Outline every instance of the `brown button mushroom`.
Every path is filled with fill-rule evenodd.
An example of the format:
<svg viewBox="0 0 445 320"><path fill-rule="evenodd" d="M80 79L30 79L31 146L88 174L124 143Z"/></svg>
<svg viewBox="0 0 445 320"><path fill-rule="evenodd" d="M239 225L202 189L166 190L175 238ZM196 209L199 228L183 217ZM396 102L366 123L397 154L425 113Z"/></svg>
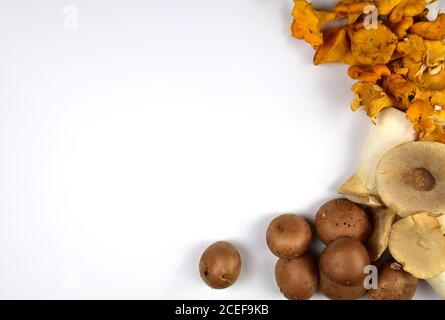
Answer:
<svg viewBox="0 0 445 320"><path fill-rule="evenodd" d="M284 214L275 218L269 225L266 235L266 241L272 253L281 258L291 259L304 254L310 245L312 240L312 234L311 227L305 219L295 214Z"/></svg>
<svg viewBox="0 0 445 320"><path fill-rule="evenodd" d="M283 294L287 299L294 300L306 300L311 298L315 293L318 287L318 270L315 260L309 254L305 254L297 258L291 259L286 259L280 258L277 262L275 269L275 275L277 284Z"/></svg>
<svg viewBox="0 0 445 320"><path fill-rule="evenodd" d="M201 277L207 285L215 289L223 289L232 285L237 279L241 270L241 258L237 248L230 243L223 241L215 242L207 248L202 255L200 260L199 267Z"/></svg>
<svg viewBox="0 0 445 320"><path fill-rule="evenodd" d="M445 154L445 144L427 141L417 141L403 144L396 147L387 152L380 161L377 167L376 180L377 192L386 206L392 209L399 215L403 217L420 212L424 212L441 213L445 212L445 198L444 194L445 186L445 168L444 164Z"/></svg>
<svg viewBox="0 0 445 320"><path fill-rule="evenodd" d="M378 273L378 287L369 291L368 297L372 300L411 300L416 292L418 280L410 274L402 270L400 264L394 263L385 263L382 270Z"/></svg>
<svg viewBox="0 0 445 320"><path fill-rule="evenodd" d="M445 270L445 237L438 216L428 213L419 213L402 219L395 223L392 228L389 240L389 246L390 252L396 261L402 265L404 270L419 279L429 279L435 277Z"/></svg>
<svg viewBox="0 0 445 320"><path fill-rule="evenodd" d="M335 240L328 245L321 253L319 262L320 268L320 272L322 272L332 281L343 286L350 286L355 287L363 285L363 282L366 275L364 272L366 266L370 265L370 259L367 251L363 244L358 241L346 237L342 237Z"/></svg>
<svg viewBox="0 0 445 320"><path fill-rule="evenodd" d="M335 199L337 200L332 200L323 205L316 214L315 222L317 235L324 244L328 244L339 237L345 236L362 242L367 239L371 231L371 225L365 212L358 206L352 202L346 199Z"/></svg>
<svg viewBox="0 0 445 320"><path fill-rule="evenodd" d="M320 288L321 293L330 299L335 300L354 300L364 296L367 290L364 288L363 284L356 287L344 286L338 284L334 282L321 272L320 272L319 276Z"/></svg>

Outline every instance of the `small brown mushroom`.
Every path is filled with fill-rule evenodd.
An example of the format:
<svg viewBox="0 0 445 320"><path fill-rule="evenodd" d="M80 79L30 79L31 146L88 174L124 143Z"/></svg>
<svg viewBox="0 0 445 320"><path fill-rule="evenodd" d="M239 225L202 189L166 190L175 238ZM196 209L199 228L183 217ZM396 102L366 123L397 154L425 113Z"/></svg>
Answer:
<svg viewBox="0 0 445 320"><path fill-rule="evenodd" d="M356 240L345 237L341 237L330 243L321 253L319 262L320 268L320 272L322 272L332 281L340 285L356 287L362 285L366 275L364 272L366 266L370 265L370 259L367 251L363 244Z"/></svg>
<svg viewBox="0 0 445 320"><path fill-rule="evenodd" d="M367 239L371 231L371 225L365 212L358 206L354 203L346 199L336 199L325 203L319 210L316 215L315 222L317 235L324 244L328 244L338 238L344 236L363 242Z"/></svg>
<svg viewBox="0 0 445 320"><path fill-rule="evenodd" d="M309 254L305 254L295 259L286 259L280 258L277 262L275 269L275 275L277 284L283 294L287 299L294 300L306 300L312 297L315 293L318 287L318 272L315 260Z"/></svg>
<svg viewBox="0 0 445 320"><path fill-rule="evenodd" d="M370 300L411 300L416 292L418 280L410 274L402 270L401 266L394 262L392 263L385 263L382 270L378 273L378 288L370 290L368 296Z"/></svg>
<svg viewBox="0 0 445 320"><path fill-rule="evenodd" d="M330 299L335 300L354 300L364 296L367 290L364 288L363 284L353 287L343 286L336 283L331 280L325 275L321 271L319 275L320 279L320 290L323 295Z"/></svg>
<svg viewBox="0 0 445 320"><path fill-rule="evenodd" d="M225 241L219 241L209 246L204 252L201 257L199 265L200 276L207 285L215 289L223 289L232 285L237 279L241 270L241 258L237 248L230 243Z"/></svg>
<svg viewBox="0 0 445 320"><path fill-rule="evenodd" d="M295 214L284 214L275 218L269 225L266 235L266 241L272 253L279 257L288 259L295 258L305 253L309 246L312 240L312 234L311 227L305 219Z"/></svg>

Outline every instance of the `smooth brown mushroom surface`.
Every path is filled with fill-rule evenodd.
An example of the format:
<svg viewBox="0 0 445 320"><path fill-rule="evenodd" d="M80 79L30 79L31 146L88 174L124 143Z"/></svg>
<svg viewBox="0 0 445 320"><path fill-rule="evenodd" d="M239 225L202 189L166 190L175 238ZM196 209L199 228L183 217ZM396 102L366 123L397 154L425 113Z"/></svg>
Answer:
<svg viewBox="0 0 445 320"><path fill-rule="evenodd" d="M318 270L316 262L314 258L308 254L305 254L297 258L291 259L285 259L281 258L276 262L275 272L276 282L282 293L287 299L294 300L306 300L312 297L315 293L318 287Z"/></svg>
<svg viewBox="0 0 445 320"><path fill-rule="evenodd" d="M295 258L305 253L312 241L312 231L308 222L303 218L295 214L283 214L272 220L268 227L266 235L266 241L268 246L272 253L278 257L288 259Z"/></svg>
<svg viewBox="0 0 445 320"><path fill-rule="evenodd" d="M355 287L345 286L340 285L336 283L331 280L322 272L320 272L320 292L328 298L332 300L354 300L359 298L365 295L367 291L362 284Z"/></svg>
<svg viewBox="0 0 445 320"><path fill-rule="evenodd" d="M230 243L225 241L219 241L209 246L204 252L201 257L199 265L200 276L207 285L215 289L223 289L232 285L237 279L241 270L241 257L236 247Z"/></svg>
<svg viewBox="0 0 445 320"><path fill-rule="evenodd" d="M322 272L332 281L340 285L356 287L362 284L366 275L364 271L366 266L370 265L370 259L367 251L363 244L358 241L345 237L337 239L328 245L321 253L319 262L320 268L320 272Z"/></svg>

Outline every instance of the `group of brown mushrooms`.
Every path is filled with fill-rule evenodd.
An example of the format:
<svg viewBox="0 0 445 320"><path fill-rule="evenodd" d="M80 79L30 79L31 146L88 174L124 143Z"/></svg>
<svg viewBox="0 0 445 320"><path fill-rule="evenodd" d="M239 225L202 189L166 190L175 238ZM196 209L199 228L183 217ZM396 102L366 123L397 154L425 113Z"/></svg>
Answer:
<svg viewBox="0 0 445 320"><path fill-rule="evenodd" d="M272 220L267 229L266 242L271 252L279 258L274 269L277 284L284 296L289 299L303 300L311 298L318 290L328 298L338 300L358 299L367 293L370 300L403 300L412 299L417 289L418 279L425 279L441 297L445 299L445 214L445 195L445 145L437 142L417 141L403 142L388 136L395 146L374 144L373 137L390 133L389 128L405 120L396 109L387 109L380 115L376 126L372 127L363 153L362 162L357 171L340 189L346 198L331 200L320 207L315 218L315 232L321 242L326 245L317 260L310 249L314 237L312 224L297 214L283 214ZM201 277L210 287L220 289L229 287L236 281L241 271L241 257L236 247L228 242L220 241L209 246L202 255L199 266ZM368 166L368 170L364 170L364 165Z"/></svg>
<svg viewBox="0 0 445 320"><path fill-rule="evenodd" d="M394 108L387 108L379 114L376 125L372 125L363 149L359 166L355 174L342 185L339 191L347 198L369 209L374 221L374 235L368 240L371 256L378 260L388 246L391 255L398 264L398 268L410 274L417 279L426 280L442 298L445 298L445 157L445 144L429 141L418 141L417 136L405 114Z"/></svg>
<svg viewBox="0 0 445 320"><path fill-rule="evenodd" d="M373 120L362 150L359 166L356 171L338 190L345 198L329 201L318 210L315 220L316 234L325 247L317 260L310 251L313 235L311 224L297 214L283 214L273 220L267 230L266 241L271 252L279 258L275 268L275 276L278 287L287 299L310 299L318 289L329 299L357 299L367 294L371 300L411 300L416 292L418 280L426 280L441 298L445 298L445 143L445 100L445 14L440 14L435 21L429 21L426 17L430 0L340 0L332 11L317 10L306 0L294 0L292 32L294 36L309 42L316 50L314 63L345 62L352 65L347 72L352 78L360 80L353 88L357 96L352 105L354 111L362 106ZM241 257L236 247L227 242L216 242L206 249L200 260L200 275L211 288L227 288L235 282L241 272ZM376 30L359 27L365 18L363 10L373 4L381 11ZM346 18L347 25L323 31L322 26L327 22L337 18ZM431 61L433 55L438 65L424 67L425 62ZM417 65L411 58L419 54L421 59ZM423 72L414 72L417 67Z"/></svg>
<svg viewBox="0 0 445 320"><path fill-rule="evenodd" d="M315 50L314 65L339 62L350 65L347 75L358 81L352 88L356 96L351 104L353 110L364 109L373 123L364 145L358 170L338 189L346 198L368 210L373 218L374 232L368 242L368 250L372 261L378 260L387 247L396 264L391 264L394 271L405 272L415 278L426 280L441 297L445 298L445 87L445 13L440 13L430 19L429 5L436 0L339 0L334 7L318 10L307 0L294 0L292 34L295 38L306 40Z"/></svg>
<svg viewBox="0 0 445 320"><path fill-rule="evenodd" d="M318 211L315 218L315 231L320 241L326 245L319 257L317 262L310 250L313 235L309 222L295 214L286 214L278 216L269 225L266 238L269 248L279 259L276 265L275 274L278 286L286 299L303 300L311 298L318 290L328 298L336 300L351 300L360 298L367 294L370 300L407 300L412 299L417 289L418 279L426 279L435 290L443 297L445 285L444 277L445 247L444 226L445 216L426 212L416 213L402 218L396 214L394 210L387 207L373 208L355 203L347 199L337 199L326 202ZM389 158L397 163L399 154L406 155L410 148L426 147L423 142L412 142L392 149L384 157L392 157L381 160L382 166ZM418 186L429 186L429 182L424 182L422 176L417 182L414 176L405 177L403 172L394 177L394 181L408 179L408 193L413 182Z"/></svg>

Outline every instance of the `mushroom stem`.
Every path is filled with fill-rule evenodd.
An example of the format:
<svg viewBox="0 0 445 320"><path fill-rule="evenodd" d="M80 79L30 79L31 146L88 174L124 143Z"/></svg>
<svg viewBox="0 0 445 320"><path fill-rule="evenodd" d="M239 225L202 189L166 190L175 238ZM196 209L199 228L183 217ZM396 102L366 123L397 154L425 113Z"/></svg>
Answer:
<svg viewBox="0 0 445 320"><path fill-rule="evenodd" d="M436 292L442 299L445 299L445 271L435 277L430 279L425 280L428 282L428 283ZM445 236L445 215L441 215L441 216L437 218L442 228L442 232L443 232Z"/></svg>
<svg viewBox="0 0 445 320"><path fill-rule="evenodd" d="M431 279L426 280L428 283L436 292L442 299L445 299L445 272L442 272L437 276Z"/></svg>
<svg viewBox="0 0 445 320"><path fill-rule="evenodd" d="M360 163L354 175L352 176L340 187L339 192L351 201L367 205L373 207L379 207L383 205L377 194L375 183L375 175L377 164L384 154L395 146L412 141L416 140L416 134L410 122L403 111L390 107L383 110L379 113L376 125L372 125L364 144L361 155Z"/></svg>

